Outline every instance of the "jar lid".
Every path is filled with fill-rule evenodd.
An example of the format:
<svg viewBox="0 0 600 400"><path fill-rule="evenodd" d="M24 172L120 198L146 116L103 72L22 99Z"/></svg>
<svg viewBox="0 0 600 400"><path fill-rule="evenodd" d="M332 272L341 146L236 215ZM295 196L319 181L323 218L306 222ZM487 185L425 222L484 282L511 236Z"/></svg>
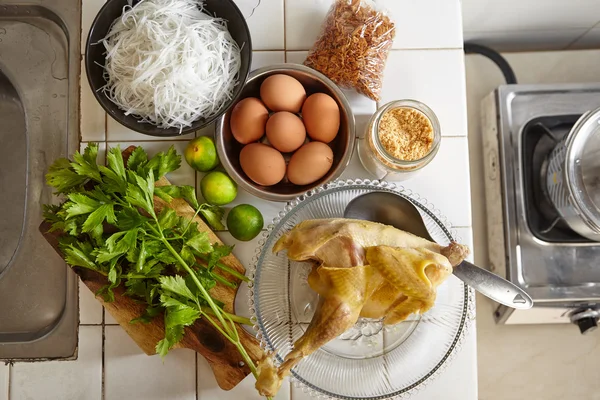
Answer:
<svg viewBox="0 0 600 400"><path fill-rule="evenodd" d="M568 134L566 142L565 173L567 187L573 201L573 205L587 224L597 232L600 232L600 108L582 115Z"/></svg>

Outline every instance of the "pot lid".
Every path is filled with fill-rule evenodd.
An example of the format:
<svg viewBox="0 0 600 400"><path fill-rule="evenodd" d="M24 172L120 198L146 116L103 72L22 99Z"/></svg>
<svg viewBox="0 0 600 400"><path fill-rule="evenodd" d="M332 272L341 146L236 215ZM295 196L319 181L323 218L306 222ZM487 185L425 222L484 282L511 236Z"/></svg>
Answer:
<svg viewBox="0 0 600 400"><path fill-rule="evenodd" d="M575 207L583 219L596 231L600 233L600 108L583 114L570 131L566 141L567 150L565 161L565 171L567 186Z"/></svg>

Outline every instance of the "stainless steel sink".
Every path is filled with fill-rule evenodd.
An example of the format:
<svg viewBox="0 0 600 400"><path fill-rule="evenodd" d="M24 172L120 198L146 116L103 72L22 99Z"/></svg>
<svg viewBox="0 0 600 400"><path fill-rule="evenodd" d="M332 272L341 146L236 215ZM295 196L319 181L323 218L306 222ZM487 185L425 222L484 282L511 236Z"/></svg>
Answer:
<svg viewBox="0 0 600 400"><path fill-rule="evenodd" d="M80 0L23 0L13 4L8 0L0 3L0 360L17 360L69 358L76 356L77 342L78 312L77 278L48 244L38 230L42 218L41 204L55 202L51 189L46 185L44 176L49 166L56 158L66 157L78 148L80 49Z"/></svg>

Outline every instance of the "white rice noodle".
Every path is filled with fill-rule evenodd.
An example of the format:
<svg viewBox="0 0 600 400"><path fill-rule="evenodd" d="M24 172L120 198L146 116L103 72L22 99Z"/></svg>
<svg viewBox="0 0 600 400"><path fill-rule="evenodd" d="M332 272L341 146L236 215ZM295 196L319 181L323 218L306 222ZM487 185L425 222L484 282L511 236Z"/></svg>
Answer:
<svg viewBox="0 0 600 400"><path fill-rule="evenodd" d="M226 21L211 16L203 11L201 2L190 0L145 0L133 7L125 6L121 17L114 22L105 38L101 41L107 50L104 76L107 82L103 89L105 94L127 114L139 117L142 121L164 128L177 128L181 130L200 118L209 118L218 113L224 104L233 97L234 88L238 85L241 62L240 48L227 30Z"/></svg>

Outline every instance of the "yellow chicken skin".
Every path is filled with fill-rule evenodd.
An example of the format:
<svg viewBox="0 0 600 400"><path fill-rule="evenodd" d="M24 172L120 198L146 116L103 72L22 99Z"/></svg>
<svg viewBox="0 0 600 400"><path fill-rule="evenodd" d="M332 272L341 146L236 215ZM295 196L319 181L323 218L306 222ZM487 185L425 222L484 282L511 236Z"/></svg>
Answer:
<svg viewBox="0 0 600 400"><path fill-rule="evenodd" d="M262 368L256 387L262 396L275 396L283 379L298 362L354 325L360 317L380 319L386 324L397 324L413 313L424 313L434 305L437 287L452 273L452 267L459 264L468 254L468 247L455 243L445 247L387 225L367 221L346 219L319 219L303 221L281 237L272 249L274 253L287 249L287 255L290 260L313 262L314 266L308 278L308 284L321 298L312 320L303 336L296 341L293 349L278 368L272 368L272 360L267 359L262 361L268 368Z"/></svg>

